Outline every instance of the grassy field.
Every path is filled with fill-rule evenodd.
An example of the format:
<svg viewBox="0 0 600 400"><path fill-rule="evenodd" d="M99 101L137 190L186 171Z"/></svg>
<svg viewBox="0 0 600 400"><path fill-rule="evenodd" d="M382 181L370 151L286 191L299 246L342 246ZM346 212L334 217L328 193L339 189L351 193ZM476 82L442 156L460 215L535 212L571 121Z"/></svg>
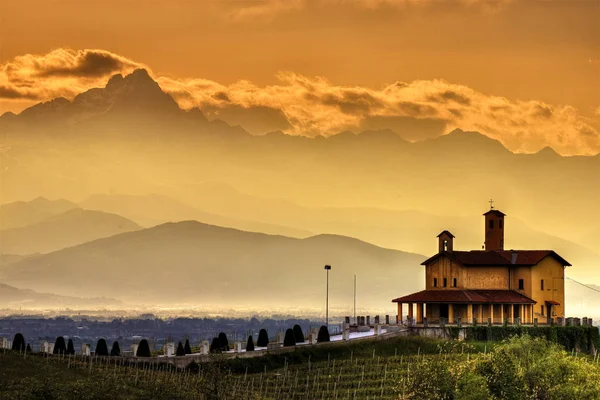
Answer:
<svg viewBox="0 0 600 400"><path fill-rule="evenodd" d="M21 355L10 352L0 354L0 399L7 399L464 399L600 399L600 368L597 357L566 352L563 348L544 339L526 336L496 343L444 341L414 337L404 337L381 341L367 341L345 345L327 345L310 348L298 348L295 352L250 359L226 360L216 354L213 362L201 366L193 365L184 371L167 370L152 364L124 364L120 358L93 359L78 357L73 358L45 357L38 355Z"/></svg>

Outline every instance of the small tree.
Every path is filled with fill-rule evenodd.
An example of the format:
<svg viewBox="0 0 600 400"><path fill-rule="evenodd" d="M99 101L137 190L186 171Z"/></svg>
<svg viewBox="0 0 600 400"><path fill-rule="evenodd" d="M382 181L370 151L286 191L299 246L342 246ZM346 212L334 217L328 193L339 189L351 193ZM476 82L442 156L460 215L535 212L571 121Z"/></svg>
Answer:
<svg viewBox="0 0 600 400"><path fill-rule="evenodd" d="M75 353L74 345L72 339L69 339L67 343L67 347L66 354L69 355L74 355Z"/></svg>
<svg viewBox="0 0 600 400"><path fill-rule="evenodd" d="M27 344L26 348L26 352L28 353L32 353L32 350L29 344Z"/></svg>
<svg viewBox="0 0 600 400"><path fill-rule="evenodd" d="M219 332L218 338L220 345L220 349L221 347L222 351L227 351L229 350L229 346L227 337L225 333L221 332L220 334Z"/></svg>
<svg viewBox="0 0 600 400"><path fill-rule="evenodd" d="M96 345L95 354L98 356L108 356L109 354L107 344L105 340L106 339L100 338L97 343Z"/></svg>
<svg viewBox="0 0 600 400"><path fill-rule="evenodd" d="M295 346L296 342L295 340L294 333L293 329L287 329L284 338L284 344L283 342L284 347Z"/></svg>
<svg viewBox="0 0 600 400"><path fill-rule="evenodd" d="M295 326L294 324L293 330L296 343L303 343L305 340L303 332L301 327L299 326L301 325L296 324Z"/></svg>
<svg viewBox="0 0 600 400"><path fill-rule="evenodd" d="M261 329L259 332L259 333L256 345L259 347L267 347L269 342L268 334L266 329Z"/></svg>
<svg viewBox="0 0 600 400"><path fill-rule="evenodd" d="M66 354L67 349L66 347L66 343L64 337L60 336L56 338L56 339L53 350L53 354Z"/></svg>
<svg viewBox="0 0 600 400"><path fill-rule="evenodd" d="M318 333L317 340L318 343L325 342L330 342L330 337L327 326L321 326Z"/></svg>
<svg viewBox="0 0 600 400"><path fill-rule="evenodd" d="M221 352L221 348L219 339L216 336L214 339L213 337L210 347L210 352L212 353L216 353Z"/></svg>
<svg viewBox="0 0 600 400"><path fill-rule="evenodd" d="M248 338L246 347L246 351L254 351L254 344L253 337L250 335Z"/></svg>
<svg viewBox="0 0 600 400"><path fill-rule="evenodd" d="M185 341L184 350L185 354L192 354L192 351L190 346L189 339L186 339Z"/></svg>
<svg viewBox="0 0 600 400"><path fill-rule="evenodd" d="M148 342L146 339L142 339L138 345L138 346L136 354L137 357L151 357L151 354Z"/></svg>
<svg viewBox="0 0 600 400"><path fill-rule="evenodd" d="M182 343L179 341L176 351L176 356L184 356L186 354Z"/></svg>
<svg viewBox="0 0 600 400"><path fill-rule="evenodd" d="M26 350L26 346L25 341L23 334L19 333L16 333L14 337L12 345L12 350L20 352L24 352Z"/></svg>
<svg viewBox="0 0 600 400"><path fill-rule="evenodd" d="M114 341L112 346L110 354L112 356L120 356L120 346L118 342L116 341Z"/></svg>

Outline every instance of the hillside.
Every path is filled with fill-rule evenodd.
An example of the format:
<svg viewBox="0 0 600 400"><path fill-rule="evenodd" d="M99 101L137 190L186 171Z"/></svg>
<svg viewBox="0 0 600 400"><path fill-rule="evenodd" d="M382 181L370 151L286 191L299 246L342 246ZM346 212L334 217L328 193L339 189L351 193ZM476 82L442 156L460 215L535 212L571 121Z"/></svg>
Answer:
<svg viewBox="0 0 600 400"><path fill-rule="evenodd" d="M298 239L247 232L188 221L168 224L98 240L5 266L0 271L2 282L35 290L80 296L109 296L136 303L145 302L155 305L188 303L197 305L248 306L281 309L322 307L325 288L325 275L322 267L327 263L333 266L330 276L330 306L349 313L348 305L352 303L353 274L358 274L358 303L361 308L379 309L386 307L393 308L390 302L397 295L422 286L423 270L420 264L424 256L381 248L355 239L332 235L321 235L305 239Z"/></svg>
<svg viewBox="0 0 600 400"><path fill-rule="evenodd" d="M272 223L254 221L251 214L246 214L242 217L229 217L216 213L206 212L166 196L153 194L149 195L96 194L88 197L78 204L81 208L117 214L132 220L145 227L149 227L169 222L176 222L188 220L194 220L209 224L249 231L283 235L293 237L307 237L313 235L310 231L292 228L276 224L276 220ZM211 194L207 191L204 197L210 198Z"/></svg>
<svg viewBox="0 0 600 400"><path fill-rule="evenodd" d="M100 238L112 236L121 233L140 229L139 225L121 216L95 211L85 210L76 208L57 215L52 216L40 222L26 226L12 229L0 230L0 253L23 255L37 253L46 253Z"/></svg>
<svg viewBox="0 0 600 400"><path fill-rule="evenodd" d="M47 293L40 293L30 290L21 289L0 283L0 300L1 308L8 309L40 309L63 308L81 308L85 307L96 308L102 308L122 305L122 303L116 300L108 298L81 298L69 296L63 296Z"/></svg>
<svg viewBox="0 0 600 400"><path fill-rule="evenodd" d="M62 213L77 207L74 203L63 199L53 200L49 200L43 197L38 197L30 201L19 201L0 205L0 230L15 228L21 227L39 222L54 215Z"/></svg>

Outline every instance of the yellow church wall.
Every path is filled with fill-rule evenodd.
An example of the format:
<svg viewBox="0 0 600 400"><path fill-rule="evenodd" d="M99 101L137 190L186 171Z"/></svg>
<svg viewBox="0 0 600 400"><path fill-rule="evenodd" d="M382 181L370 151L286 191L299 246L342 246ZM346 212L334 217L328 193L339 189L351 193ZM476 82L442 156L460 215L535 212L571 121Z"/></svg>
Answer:
<svg viewBox="0 0 600 400"><path fill-rule="evenodd" d="M532 294L532 284L531 267L514 267L510 269L511 279L511 284L510 289L515 290L524 295L531 298ZM523 290L519 289L519 279L523 279Z"/></svg>
<svg viewBox="0 0 600 400"><path fill-rule="evenodd" d="M456 278L458 288L462 287L464 282L464 272L465 268L458 264L448 257L445 256L440 258L430 265L426 266L426 289L453 289L453 279ZM444 278L447 278L447 286L444 288ZM434 278L437 279L437 287L434 287Z"/></svg>
<svg viewBox="0 0 600 400"><path fill-rule="evenodd" d="M547 319L547 308L545 301L549 300L559 302L559 306L553 306L553 317L564 317L565 296L564 289L564 267L557 261L551 257L547 257L535 266L531 268L532 286L532 291L531 298L537 302L534 306L534 318L538 318L541 321ZM544 290L541 289L541 280L544 279ZM541 315L541 306L544 305L544 316Z"/></svg>
<svg viewBox="0 0 600 400"><path fill-rule="evenodd" d="M466 272L466 278L465 287L471 289L506 289L508 286L508 267L497 267L491 266L489 267L481 267L465 268Z"/></svg>

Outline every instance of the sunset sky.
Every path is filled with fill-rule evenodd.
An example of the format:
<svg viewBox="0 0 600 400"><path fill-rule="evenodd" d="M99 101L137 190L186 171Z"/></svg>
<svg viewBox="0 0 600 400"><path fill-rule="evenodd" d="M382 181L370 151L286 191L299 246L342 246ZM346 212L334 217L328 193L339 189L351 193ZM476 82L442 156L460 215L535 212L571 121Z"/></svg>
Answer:
<svg viewBox="0 0 600 400"><path fill-rule="evenodd" d="M600 153L600 2L595 0L545 1L515 0L510 1L378 0L317 0L108 1L23 1L3 1L0 7L0 112L18 112L33 104L60 96L71 98L88 88L103 86L111 75L143 67L185 108L200 107L209 118L220 118L256 134L279 129L291 134L328 135L345 130L392 129L409 140L419 140L445 133L456 127L479 131L497 139L512 151L535 152L548 145L563 155Z"/></svg>

